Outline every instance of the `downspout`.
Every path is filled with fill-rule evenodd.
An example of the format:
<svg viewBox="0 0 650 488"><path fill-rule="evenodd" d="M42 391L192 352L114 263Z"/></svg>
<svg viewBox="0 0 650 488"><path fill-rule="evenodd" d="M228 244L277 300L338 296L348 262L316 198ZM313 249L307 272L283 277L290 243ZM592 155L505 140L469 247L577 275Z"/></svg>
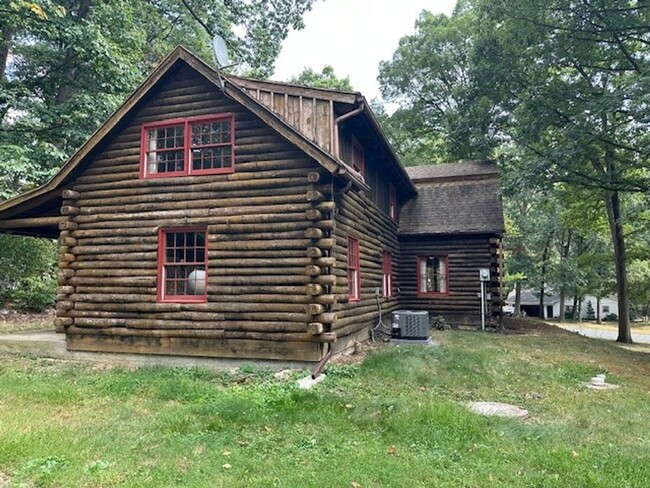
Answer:
<svg viewBox="0 0 650 488"><path fill-rule="evenodd" d="M334 119L335 130L334 131L334 155L340 159L339 124L361 113L366 109L364 103L360 103L358 108L350 112L344 114Z"/></svg>
<svg viewBox="0 0 650 488"><path fill-rule="evenodd" d="M333 345L329 342L327 345L327 352L318 363L312 373L311 378L314 380L319 377L326 364L331 358L333 354ZM330 238L336 235L336 215L337 211L336 206L336 198L334 177L332 177L330 181L330 193L332 201L335 205L334 209L331 213L331 218L334 223L334 227L330 232ZM326 294L332 294L332 285L326 285ZM333 312L334 305L330 304L329 303L326 307L328 312ZM328 332L333 332L334 327L334 323L327 325ZM332 250L326 250L326 256L331 258ZM353 182L349 181L347 187L350 188Z"/></svg>

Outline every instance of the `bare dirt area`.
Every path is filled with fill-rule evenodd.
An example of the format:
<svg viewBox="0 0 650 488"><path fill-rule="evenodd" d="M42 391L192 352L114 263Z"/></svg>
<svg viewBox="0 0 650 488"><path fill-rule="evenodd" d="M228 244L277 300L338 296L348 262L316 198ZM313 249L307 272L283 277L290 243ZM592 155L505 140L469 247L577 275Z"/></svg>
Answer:
<svg viewBox="0 0 650 488"><path fill-rule="evenodd" d="M571 332L555 326L543 321L532 318L522 317L504 317L503 320L504 333L509 334L523 334L546 335L561 335L574 334Z"/></svg>
<svg viewBox="0 0 650 488"><path fill-rule="evenodd" d="M19 311L9 308L0 309L0 333L6 333L30 331L50 330L54 330L54 309L50 309L44 312L27 312Z"/></svg>

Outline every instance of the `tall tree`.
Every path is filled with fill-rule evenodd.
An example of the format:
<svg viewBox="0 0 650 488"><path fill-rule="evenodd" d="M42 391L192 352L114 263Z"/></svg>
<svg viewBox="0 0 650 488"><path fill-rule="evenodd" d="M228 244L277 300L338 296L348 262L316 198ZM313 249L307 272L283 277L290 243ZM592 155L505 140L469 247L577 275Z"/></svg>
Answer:
<svg viewBox="0 0 650 488"><path fill-rule="evenodd" d="M183 44L207 60L212 58L210 47L212 35L218 33L224 38L237 65L234 69L261 76L269 75L284 39L291 28L302 28L302 15L312 6L312 0L11 0L0 2L0 201L45 182L176 44ZM27 291L21 297L41 295L40 284L53 285L47 255L53 249L26 238L4 236L0 248L0 264L15 262L14 255L30 248L23 256L35 266L23 266L25 273L5 274L0 287L0 299L17 299L12 292Z"/></svg>
<svg viewBox="0 0 650 488"><path fill-rule="evenodd" d="M511 152L518 154L508 171L516 171L523 191L556 183L591 191L601 199L608 224L615 258L617 290L619 301L619 341L630 342L627 275L626 226L630 223L628 202L633 194L643 195L646 209L650 190L650 53L650 9L646 3L617 0L546 1L522 0L477 0L460 3L452 17L421 15L415 35L403 39L392 61L383 66L382 79L385 94L416 116L414 123L423 129L444 134L446 148L451 157L490 156ZM462 38L455 32L464 26Z"/></svg>
<svg viewBox="0 0 650 488"><path fill-rule="evenodd" d="M295 84L313 87L345 91L354 91L349 76L340 77L335 74L334 69L331 65L325 65L320 72L314 71L313 68L309 67L304 68L300 74L290 79L289 82Z"/></svg>

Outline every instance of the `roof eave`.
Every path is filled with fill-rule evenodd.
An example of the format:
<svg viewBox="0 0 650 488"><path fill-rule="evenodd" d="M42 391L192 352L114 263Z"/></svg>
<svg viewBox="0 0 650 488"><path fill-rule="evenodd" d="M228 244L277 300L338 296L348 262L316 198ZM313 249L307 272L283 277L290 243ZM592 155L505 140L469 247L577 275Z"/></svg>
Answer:
<svg viewBox="0 0 650 488"><path fill-rule="evenodd" d="M365 114L372 127L392 159L398 172L405 184L407 190L410 194L409 196L417 195L418 191L415 185L402 165L398 156L395 152L386 135L380 125L368 103L364 96L359 95L358 102L364 104L366 108L363 113Z"/></svg>

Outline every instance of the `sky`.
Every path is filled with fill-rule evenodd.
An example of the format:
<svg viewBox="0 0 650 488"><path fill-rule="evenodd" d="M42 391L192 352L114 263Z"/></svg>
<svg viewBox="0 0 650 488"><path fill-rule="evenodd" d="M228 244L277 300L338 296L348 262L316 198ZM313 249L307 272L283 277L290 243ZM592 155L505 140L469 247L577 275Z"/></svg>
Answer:
<svg viewBox="0 0 650 488"><path fill-rule="evenodd" d="M397 47L400 37L414 33L414 25L419 13L425 9L435 13L451 14L457 0L317 0L311 11L304 16L305 28L299 31L292 31L284 42L282 50L275 64L275 73L270 79L284 81L298 74L308 65L318 72L327 64L333 66L335 74L340 77L349 76L354 89L361 92L368 100L380 96L377 79L379 62L390 59Z"/></svg>

